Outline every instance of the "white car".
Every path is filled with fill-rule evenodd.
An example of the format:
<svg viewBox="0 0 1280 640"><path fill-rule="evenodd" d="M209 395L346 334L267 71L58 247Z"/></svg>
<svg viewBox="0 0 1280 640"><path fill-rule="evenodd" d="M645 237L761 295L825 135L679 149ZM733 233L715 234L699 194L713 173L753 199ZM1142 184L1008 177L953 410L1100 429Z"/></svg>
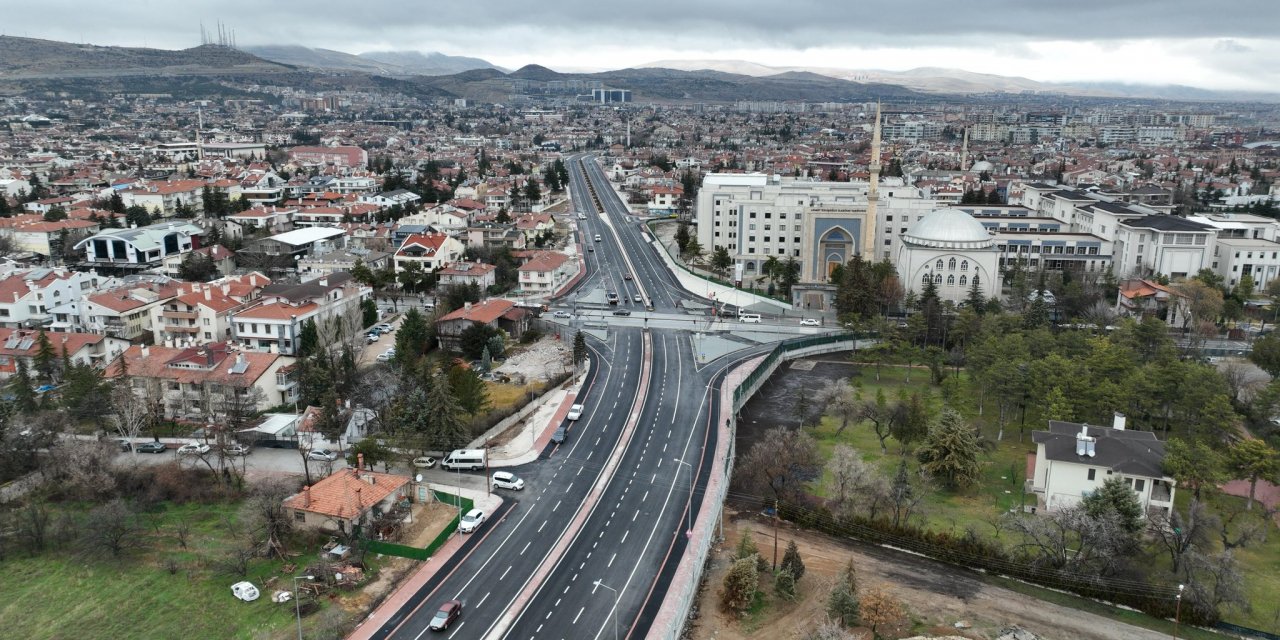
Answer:
<svg viewBox="0 0 1280 640"><path fill-rule="evenodd" d="M581 418L584 410L584 405L580 404L575 404L571 406L566 418L571 421L575 421Z"/></svg>
<svg viewBox="0 0 1280 640"><path fill-rule="evenodd" d="M459 533L470 533L476 530L485 520L485 513L479 509L472 509L463 516L459 524L458 529Z"/></svg>
<svg viewBox="0 0 1280 640"><path fill-rule="evenodd" d="M375 359L380 362L387 362L391 360L395 357L396 353L394 347L388 349L382 353L378 355Z"/></svg>
<svg viewBox="0 0 1280 640"><path fill-rule="evenodd" d="M553 317L558 318L570 318L572 317L570 313L565 311L557 311L553 313Z"/></svg>
<svg viewBox="0 0 1280 640"><path fill-rule="evenodd" d="M524 487L524 480L509 472L499 471L492 474L492 487L495 489L501 489L522 490Z"/></svg>
<svg viewBox="0 0 1280 640"><path fill-rule="evenodd" d="M815 318L805 318L800 321L800 326L820 326L820 321Z"/></svg>
<svg viewBox="0 0 1280 640"><path fill-rule="evenodd" d="M583 213L579 213L578 215L578 219L582 220L586 220L587 218L587 216Z"/></svg>
<svg viewBox="0 0 1280 640"><path fill-rule="evenodd" d="M387 323L383 323L376 325L376 329L383 333L390 333L394 331L394 325Z"/></svg>
<svg viewBox="0 0 1280 640"><path fill-rule="evenodd" d="M327 449L315 449L308 452L306 456L308 460L335 461L338 457L337 453Z"/></svg>
<svg viewBox="0 0 1280 640"><path fill-rule="evenodd" d="M246 580L232 585L231 589L234 597L245 602L251 602L259 598L260 594L259 589L254 585Z"/></svg>
<svg viewBox="0 0 1280 640"><path fill-rule="evenodd" d="M177 452L180 455L203 455L208 454L211 448L210 445L202 443L193 443L195 442L181 445Z"/></svg>
<svg viewBox="0 0 1280 640"><path fill-rule="evenodd" d="M413 458L412 465L418 468L432 468L436 463L436 459L428 456Z"/></svg>

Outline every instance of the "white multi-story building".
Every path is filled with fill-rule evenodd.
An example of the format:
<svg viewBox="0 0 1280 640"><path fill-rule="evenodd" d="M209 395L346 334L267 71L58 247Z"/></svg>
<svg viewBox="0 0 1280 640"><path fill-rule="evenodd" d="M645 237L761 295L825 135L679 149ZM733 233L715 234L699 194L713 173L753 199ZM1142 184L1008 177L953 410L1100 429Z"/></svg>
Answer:
<svg viewBox="0 0 1280 640"><path fill-rule="evenodd" d="M1117 231L1114 248L1114 270L1116 276L1122 278L1161 274L1176 279L1194 277L1201 269L1212 268L1215 243L1217 233L1214 227L1175 216L1161 215L1150 215L1121 222Z"/></svg>
<svg viewBox="0 0 1280 640"><path fill-rule="evenodd" d="M15 272L0 280L0 327L15 328L33 328L47 323L52 317L51 310L66 303L80 300L84 296L96 290L106 279L99 276L94 272L74 272L61 269L42 268Z"/></svg>
<svg viewBox="0 0 1280 640"><path fill-rule="evenodd" d="M332 345L359 335L362 328L363 301L371 297L372 289L354 280L349 273L335 273L297 285L270 285L264 288L258 303L235 313L232 319L233 335L236 342L247 349L292 355L297 351L299 338L306 321L315 320L322 345Z"/></svg>
<svg viewBox="0 0 1280 640"><path fill-rule="evenodd" d="M178 285L176 296L151 309L153 338L154 343L175 346L185 346L231 340L231 319L234 312L244 307L246 303L232 296L229 285L191 283Z"/></svg>
<svg viewBox="0 0 1280 640"><path fill-rule="evenodd" d="M86 250L86 264L107 268L126 269L141 269L159 266L165 257L185 253L199 246L199 239L204 233L203 227L187 222L174 221L127 229L106 229L77 243L74 248Z"/></svg>

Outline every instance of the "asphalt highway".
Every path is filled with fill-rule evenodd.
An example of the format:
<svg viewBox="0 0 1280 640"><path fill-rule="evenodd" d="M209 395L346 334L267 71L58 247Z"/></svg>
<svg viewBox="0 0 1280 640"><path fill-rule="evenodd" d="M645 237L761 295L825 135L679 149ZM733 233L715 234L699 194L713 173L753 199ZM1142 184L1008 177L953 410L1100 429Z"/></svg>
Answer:
<svg viewBox="0 0 1280 640"><path fill-rule="evenodd" d="M437 574L375 637L417 640L425 636L428 622L440 604L452 598L464 602L463 616L442 638L644 638L686 545L691 513L698 511L717 442L711 422L718 413L716 388L728 364L764 350L764 346L699 367L692 356L690 330L604 318L610 324L606 339L588 339L593 365L579 397L585 408L583 418L572 425L566 443L550 447L537 461L514 470L527 483L523 492L509 492L509 510L481 526L453 563ZM575 210L587 216L578 220L581 246L592 245L596 251L585 253L586 274L569 296L605 290L627 296L640 295L660 314L684 313L679 302L697 298L682 290L609 185L596 161L574 155L566 160ZM602 208L589 196L588 184L593 183Z"/></svg>

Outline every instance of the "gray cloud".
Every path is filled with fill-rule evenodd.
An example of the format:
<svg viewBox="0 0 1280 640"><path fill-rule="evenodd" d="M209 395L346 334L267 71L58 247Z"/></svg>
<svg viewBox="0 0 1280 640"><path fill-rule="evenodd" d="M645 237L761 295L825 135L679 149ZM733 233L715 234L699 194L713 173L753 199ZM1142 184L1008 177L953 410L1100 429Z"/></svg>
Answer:
<svg viewBox="0 0 1280 640"><path fill-rule="evenodd" d="M1274 38L1274 25L1280 23L1280 4L1271 0L1240 0L1228 11L1213 10L1198 0L1082 0L1057 4L1025 0L989 0L961 11L949 0L920 0L904 5L798 0L783 3L754 0L656 0L635 4L574 0L534 3L512 1L410 3L372 0L356 3L319 0L304 3L231 0L176 3L140 0L111 3L86 3L81 0L47 0L6 9L3 29L6 34L108 44L182 47L198 43L198 23L220 20L235 29L240 44L293 44L356 51L370 48L529 51L607 43L687 46L694 43L701 48L757 46L779 48L942 45L1012 47L1029 40L1087 41L1156 38Z"/></svg>

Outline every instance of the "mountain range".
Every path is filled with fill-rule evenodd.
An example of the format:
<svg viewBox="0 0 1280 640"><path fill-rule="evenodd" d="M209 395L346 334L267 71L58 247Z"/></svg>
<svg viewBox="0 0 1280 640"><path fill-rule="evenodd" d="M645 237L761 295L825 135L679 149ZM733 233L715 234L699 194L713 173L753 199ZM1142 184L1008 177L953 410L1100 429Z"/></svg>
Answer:
<svg viewBox="0 0 1280 640"><path fill-rule="evenodd" d="M400 51L368 52L356 55L322 48L311 48L298 45L266 45L243 47L244 51L269 61L301 67L371 73L394 76L425 75L429 76L448 75L476 69L502 69L482 59L462 56L452 56L436 52Z"/></svg>
<svg viewBox="0 0 1280 640"><path fill-rule="evenodd" d="M1214 91L1183 86L1130 85L1113 83L1045 83L1029 79L930 67L904 71L858 70L823 67L775 67L739 60L664 60L632 68L592 73L562 73L534 64L509 72L482 59L412 51L373 52L356 55L330 50L287 45L235 48L207 45L181 50L99 46L0 35L0 95L71 88L92 92L155 92L194 97L203 92L237 93L215 79L273 76L274 82L314 90L393 90L426 98L465 98L485 102L507 102L514 93L550 90L537 83L561 80L594 81L609 87L630 89L636 102L700 102L769 101L852 102L886 99L936 101L948 95L1017 94L1041 98L1054 95L1089 98L1280 102L1280 94ZM511 80L530 81L517 87Z"/></svg>

